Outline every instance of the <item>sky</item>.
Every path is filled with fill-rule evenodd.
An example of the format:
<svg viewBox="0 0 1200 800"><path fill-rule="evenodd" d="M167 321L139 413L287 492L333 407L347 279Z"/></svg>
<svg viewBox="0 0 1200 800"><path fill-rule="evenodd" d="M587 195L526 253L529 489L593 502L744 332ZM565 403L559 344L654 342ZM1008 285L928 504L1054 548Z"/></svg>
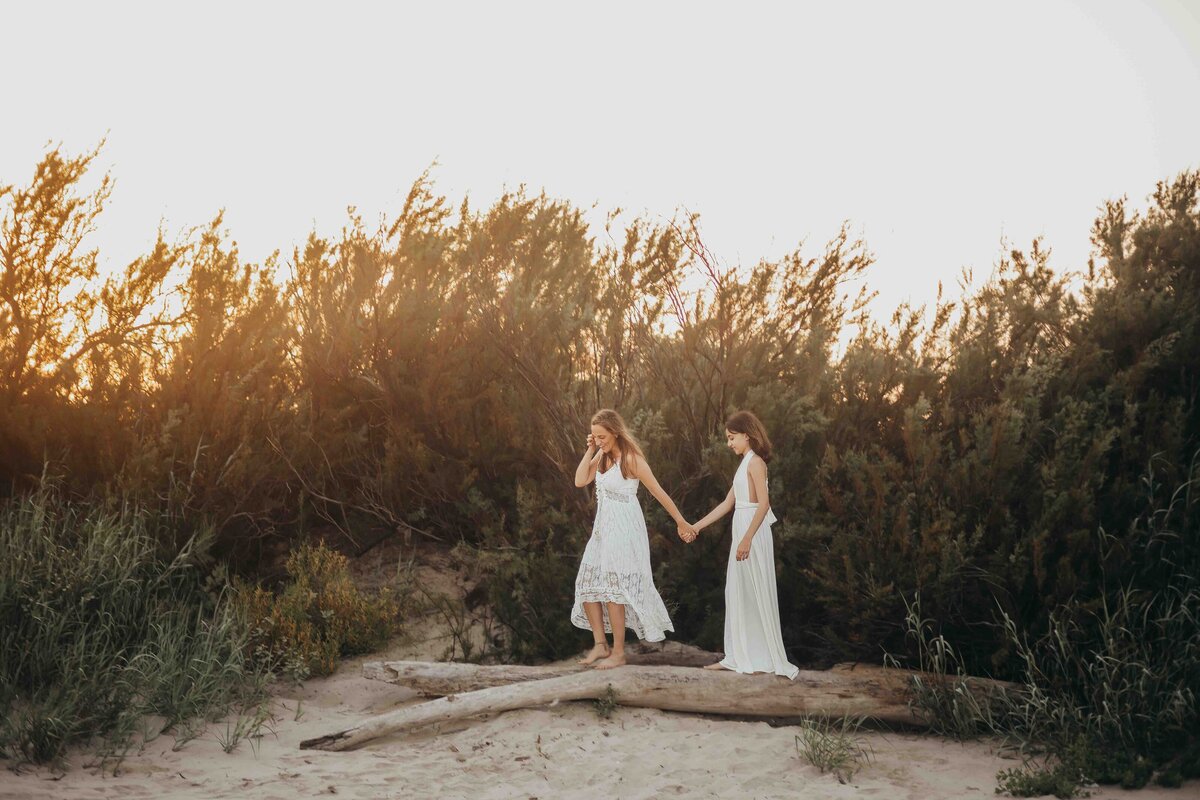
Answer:
<svg viewBox="0 0 1200 800"><path fill-rule="evenodd" d="M680 208L698 212L707 245L731 268L780 257L800 246L815 256L845 221L877 257L867 281L879 294L872 311L885 318L899 302L929 303L942 281L952 297L963 267L985 277L1006 245L1023 249L1041 235L1060 271L1086 267L1091 223L1103 201L1124 196L1141 208L1157 182L1200 165L1200 0L1047 0L994 3L928 2L442 2L432 3L18 2L0 1L0 44L8 69L0 115L0 184L25 184L50 143L78 153L107 139L98 163L116 178L116 189L93 240L109 268L119 268L148 249L160 225L171 239L220 211L245 260L260 262L277 249L286 256L313 230L336 236L353 205L370 220L399 210L411 182L430 166L437 191L480 208L520 183L589 208L597 221L614 207L666 221Z"/></svg>

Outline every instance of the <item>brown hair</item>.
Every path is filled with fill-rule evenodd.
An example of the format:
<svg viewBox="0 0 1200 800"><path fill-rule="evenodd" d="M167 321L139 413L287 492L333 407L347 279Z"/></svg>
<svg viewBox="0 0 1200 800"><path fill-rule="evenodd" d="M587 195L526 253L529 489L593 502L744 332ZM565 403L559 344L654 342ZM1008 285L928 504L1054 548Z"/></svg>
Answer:
<svg viewBox="0 0 1200 800"><path fill-rule="evenodd" d="M765 462L769 462L771 458L771 444L765 428L756 415L749 411L743 410L734 413L726 421L725 428L732 433L741 433L747 435L750 441L750 448Z"/></svg>
<svg viewBox="0 0 1200 800"><path fill-rule="evenodd" d="M633 471L633 460L636 455L644 458L644 454L639 444L629 432L623 419L614 409L601 409L594 414L591 420L591 424L601 426L610 432L615 438L615 443L621 454L620 466L622 477L629 477ZM610 456L604 453L600 466L601 471L606 471L611 465Z"/></svg>

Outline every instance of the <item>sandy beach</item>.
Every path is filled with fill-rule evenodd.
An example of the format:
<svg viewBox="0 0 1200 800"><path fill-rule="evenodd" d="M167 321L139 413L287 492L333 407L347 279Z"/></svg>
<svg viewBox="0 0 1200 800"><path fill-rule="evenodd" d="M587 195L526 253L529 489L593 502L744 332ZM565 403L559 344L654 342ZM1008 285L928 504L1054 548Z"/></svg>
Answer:
<svg viewBox="0 0 1200 800"><path fill-rule="evenodd" d="M0 771L0 797L4 800L69 800L89 798L134 798L284 800L300 797L387 798L654 798L669 797L738 798L833 798L870 797L928 800L994 796L996 771L1017 765L988 742L957 743L923 735L870 732L863 735L875 758L846 785L805 762L797 752L794 728L645 709L618 708L610 720L601 720L589 702L517 711L434 732L383 738L352 752L301 751L300 740L344 728L360 718L421 700L409 690L360 677L360 664L366 660L427 658L445 646L438 636L343 664L334 676L306 681L302 687L280 687L275 695L273 732L226 755L217 741L225 726L219 723L175 753L172 736L162 736L128 757L115 776L86 765L86 755L75 752L65 772L43 767ZM1094 792L1096 798L1136 797L1143 800L1200 796L1200 783L1193 782L1178 791L1152 787L1133 795L1115 788Z"/></svg>

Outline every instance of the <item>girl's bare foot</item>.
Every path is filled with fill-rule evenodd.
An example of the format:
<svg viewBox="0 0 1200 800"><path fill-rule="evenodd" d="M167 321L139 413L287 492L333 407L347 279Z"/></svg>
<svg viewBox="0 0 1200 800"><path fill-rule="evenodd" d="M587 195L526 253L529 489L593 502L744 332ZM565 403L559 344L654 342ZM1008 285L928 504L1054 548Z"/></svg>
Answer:
<svg viewBox="0 0 1200 800"><path fill-rule="evenodd" d="M593 648L589 651L585 657L577 662L581 665L590 665L600 659L607 657L610 653L607 643L596 643Z"/></svg>
<svg viewBox="0 0 1200 800"><path fill-rule="evenodd" d="M615 652L608 657L598 662L595 667L597 669L610 669L622 666L626 664L626 658L623 652L619 653Z"/></svg>
<svg viewBox="0 0 1200 800"><path fill-rule="evenodd" d="M720 662L716 662L716 663L704 666L703 669L708 670L729 670Z"/></svg>

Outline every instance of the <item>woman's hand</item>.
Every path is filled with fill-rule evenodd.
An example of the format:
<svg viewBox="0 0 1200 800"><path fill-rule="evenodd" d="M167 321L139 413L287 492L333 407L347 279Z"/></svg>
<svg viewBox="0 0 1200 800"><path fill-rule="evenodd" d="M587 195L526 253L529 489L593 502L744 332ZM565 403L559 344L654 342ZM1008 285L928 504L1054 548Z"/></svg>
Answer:
<svg viewBox="0 0 1200 800"><path fill-rule="evenodd" d="M586 486L594 480L597 467L603 455L603 451L598 448L594 437L590 432L586 438L587 449L582 456L576 471L574 481L576 487L581 488Z"/></svg>
<svg viewBox="0 0 1200 800"><path fill-rule="evenodd" d="M680 538L686 543L691 543L697 538L698 532L694 526L684 521L680 521L677 526L677 532Z"/></svg>
<svg viewBox="0 0 1200 800"><path fill-rule="evenodd" d="M736 561L743 561L747 559L749 555L751 547L752 539L747 537L742 539L736 551Z"/></svg>

